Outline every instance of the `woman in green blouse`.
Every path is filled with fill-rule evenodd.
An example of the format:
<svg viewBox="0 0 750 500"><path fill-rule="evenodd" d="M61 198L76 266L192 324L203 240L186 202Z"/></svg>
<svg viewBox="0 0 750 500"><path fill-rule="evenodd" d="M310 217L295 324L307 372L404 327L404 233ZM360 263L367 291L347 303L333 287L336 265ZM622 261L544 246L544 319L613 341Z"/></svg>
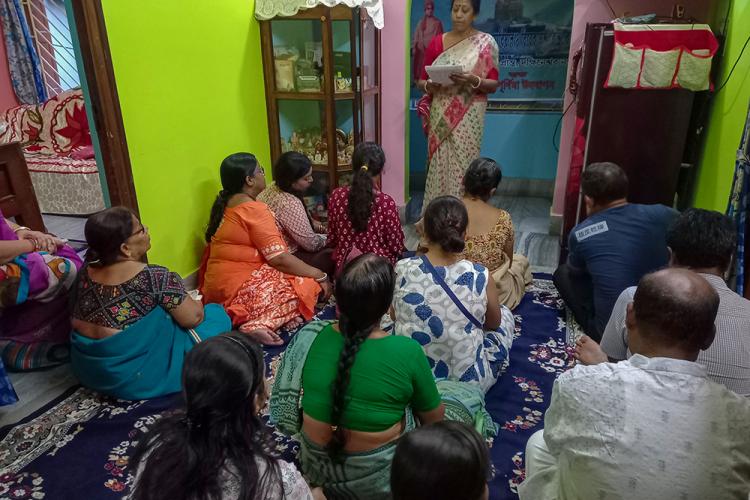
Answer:
<svg viewBox="0 0 750 500"><path fill-rule="evenodd" d="M367 253L349 262L335 284L340 321L320 321L309 324L298 333L285 353L276 375L271 401L271 419L282 431L300 438L300 460L303 473L312 484L323 487L327 495L334 498L389 498L389 475L396 439L419 423L426 424L443 420L444 415L482 415L473 421L488 422L495 429L483 408L483 394L478 401L472 387L461 387L456 391L436 383L420 344L410 338L390 335L380 328L380 320L390 308L395 284L395 275L389 260ZM450 411L460 405L463 411Z"/></svg>

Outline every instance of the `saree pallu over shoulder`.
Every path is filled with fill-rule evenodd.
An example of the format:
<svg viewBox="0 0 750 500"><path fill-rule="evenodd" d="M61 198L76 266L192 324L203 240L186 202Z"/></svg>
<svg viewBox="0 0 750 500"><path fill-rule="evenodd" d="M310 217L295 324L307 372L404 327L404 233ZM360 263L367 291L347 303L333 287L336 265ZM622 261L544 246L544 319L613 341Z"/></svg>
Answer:
<svg viewBox="0 0 750 500"><path fill-rule="evenodd" d="M479 157L484 129L484 119L487 106L487 95L464 86L452 85L445 88L433 95L430 106L428 127L428 171L422 213L433 198L443 195L452 195L460 198L463 193L463 176L470 162ZM498 49L494 38L485 33L479 33L464 40L444 51L437 57L433 64L442 65L462 65L464 70L484 79L498 66Z"/></svg>
<svg viewBox="0 0 750 500"><path fill-rule="evenodd" d="M105 339L90 339L74 331L71 338L71 360L73 372L83 385L111 396L128 400L148 399L180 391L182 368L185 356L194 344L190 333L177 325L169 314L159 306L132 326ZM209 304L204 307L204 321L193 330L203 340L231 330L231 322L221 305Z"/></svg>
<svg viewBox="0 0 750 500"><path fill-rule="evenodd" d="M274 382L269 403L269 420L283 433L291 436L299 433L302 426L301 394L302 388L302 375L307 356L318 334L335 321L329 320L327 321L316 321L309 323L296 333L282 356L281 362L274 375Z"/></svg>
<svg viewBox="0 0 750 500"><path fill-rule="evenodd" d="M429 157L431 158L444 140L456 129L466 116L474 102L483 102L486 107L487 95L465 86L453 85L445 88L433 95L430 106L428 148ZM485 33L479 33L462 41L442 52L432 64L437 65L461 65L464 70L481 78L487 78L491 71L498 67L499 50L495 38Z"/></svg>

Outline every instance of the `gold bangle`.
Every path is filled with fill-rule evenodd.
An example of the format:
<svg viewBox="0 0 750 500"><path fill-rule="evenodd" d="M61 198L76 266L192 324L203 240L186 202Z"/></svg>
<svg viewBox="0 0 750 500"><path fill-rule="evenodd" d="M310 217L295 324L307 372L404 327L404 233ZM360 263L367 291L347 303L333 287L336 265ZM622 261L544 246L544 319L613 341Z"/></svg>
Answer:
<svg viewBox="0 0 750 500"><path fill-rule="evenodd" d="M477 89L480 87L481 87L482 82L482 78L477 75L473 75L477 78L477 84L472 86L473 89Z"/></svg>
<svg viewBox="0 0 750 500"><path fill-rule="evenodd" d="M23 226L19 226L13 230L15 232L13 233L18 233L19 231L26 230L30 230L30 228Z"/></svg>

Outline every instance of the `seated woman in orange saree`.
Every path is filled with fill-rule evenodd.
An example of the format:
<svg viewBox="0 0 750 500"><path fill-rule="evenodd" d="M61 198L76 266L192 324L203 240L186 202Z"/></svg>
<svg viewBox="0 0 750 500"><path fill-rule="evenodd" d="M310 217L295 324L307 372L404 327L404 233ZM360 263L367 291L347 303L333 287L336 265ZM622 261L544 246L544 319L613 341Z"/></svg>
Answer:
<svg viewBox="0 0 750 500"><path fill-rule="evenodd" d="M315 307L322 290L324 298L331 294L327 274L299 260L290 253L268 206L254 198L265 188L264 173L254 156L247 153L237 153L226 158L222 163L220 171L223 188L213 206L206 237L208 243L199 272L199 286L205 303L222 303L233 322L233 326L264 344L277 345L283 342L275 331L282 327L293 327L313 317Z"/></svg>

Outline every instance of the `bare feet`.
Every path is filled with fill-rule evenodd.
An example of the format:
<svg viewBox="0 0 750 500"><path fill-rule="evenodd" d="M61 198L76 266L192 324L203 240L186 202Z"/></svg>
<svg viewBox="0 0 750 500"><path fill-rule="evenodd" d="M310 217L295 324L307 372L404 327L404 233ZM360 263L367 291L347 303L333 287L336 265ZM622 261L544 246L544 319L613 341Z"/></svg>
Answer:
<svg viewBox="0 0 750 500"><path fill-rule="evenodd" d="M608 358L605 352L601 348L599 344L586 335L583 335L576 344L575 353L575 357L579 363L586 365L593 365L601 363L608 362Z"/></svg>
<svg viewBox="0 0 750 500"><path fill-rule="evenodd" d="M263 345L277 346L283 344L283 341L280 336L271 330L267 328L259 328L251 330L245 330L241 328L240 329L241 332L247 335Z"/></svg>
<svg viewBox="0 0 750 500"><path fill-rule="evenodd" d="M287 331L290 331L294 330L300 326L304 323L304 318L300 317L302 316L297 316L285 324L284 327Z"/></svg>

